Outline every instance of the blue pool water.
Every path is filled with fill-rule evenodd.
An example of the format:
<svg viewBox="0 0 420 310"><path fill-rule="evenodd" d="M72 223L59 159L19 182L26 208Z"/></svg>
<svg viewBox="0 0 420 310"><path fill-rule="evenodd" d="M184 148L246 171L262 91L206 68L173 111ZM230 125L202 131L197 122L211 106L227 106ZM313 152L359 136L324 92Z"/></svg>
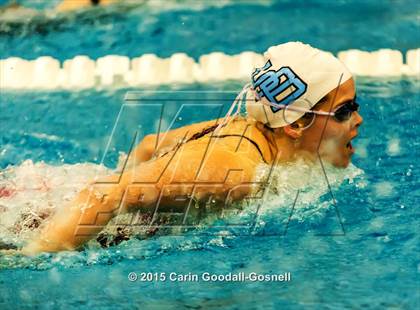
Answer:
<svg viewBox="0 0 420 310"><path fill-rule="evenodd" d="M48 18L23 19L19 22L0 24L0 57L21 56L31 59L45 55L52 55L61 60L80 54L85 54L95 58L110 54L126 55L132 57L147 53L154 53L161 57L167 57L176 52L183 52L195 58L214 51L222 51L228 54L235 54L247 50L262 52L269 46L295 40L299 40L332 52L355 48L372 51L381 48L389 48L404 51L417 47L420 40L418 14L420 6L417 0L391 1L361 0L349 1L313 0L305 1L283 0L259 0L255 1L209 0L152 0L146 1L138 0L137 3L145 3L136 7L116 10L112 9L94 10L88 12ZM53 7L58 0L52 1L25 1L32 7Z"/></svg>
<svg viewBox="0 0 420 310"><path fill-rule="evenodd" d="M325 169L337 203L334 205L319 163L313 168L293 166L277 171L273 190L258 215L252 230L245 225L254 221L255 207L252 203L238 214L209 222L196 230L141 240L133 238L114 247L103 249L93 241L84 251L46 254L30 258L18 255L0 253L0 308L93 308L191 308L264 309L268 308L319 309L388 309L417 309L419 302L419 257L418 202L420 198L417 160L419 156L418 128L420 80L414 78L392 79L376 79L358 78L356 82L364 123L355 144L356 152L352 166L345 170ZM178 9L155 11L152 16L137 8L112 28L113 16L94 24L85 41L65 41L78 35L88 25L71 20L42 34L31 32L29 24L19 35L3 34L0 38L0 57L15 55L32 58L44 53L62 59L83 53L96 57L110 53L133 56L147 51L166 56L176 51L184 51L195 56L218 49L232 54L247 49L263 51L268 45L294 39L301 39L332 52L346 48L367 48L390 47L402 50L417 47L414 29L419 23L409 5L396 1L394 8L387 3L356 2L370 10L370 20L360 16L349 34L346 19L352 19L358 13L346 11L343 23L333 27L322 21L336 10L357 6L345 1L312 1L307 10L288 1L278 1L268 5L231 4L220 8L204 4L198 10ZM11 200L0 199L0 241L22 242L27 234L14 226L18 212L30 206L47 209L49 203L56 203L80 184L60 191L53 187L47 194L36 189L40 183L49 185L86 182L96 172L105 174L116 167L119 152L127 152L135 129L142 135L156 130L155 109L142 107L121 109L128 89L92 90L77 92L62 91L46 92L2 92L0 98L0 185L29 186ZM292 273L292 282L129 282L126 276L132 272L221 273L233 272ZM158 99L163 95L155 91L226 91L230 93L177 93L173 101L166 103L163 126L168 126L181 100L195 100L204 107L213 96L230 100L241 87L241 82L227 82L212 84L175 85L135 90L144 91L143 98ZM256 9L281 23L300 22L291 32L273 37L265 26L262 34L250 34L248 27L257 23ZM207 106L199 109L192 108L176 119L176 126L217 116L218 110ZM370 27L380 17L391 21L377 30ZM104 152L119 113L120 117L108 153ZM193 35L207 25L210 40ZM179 15L194 23L181 30ZM300 192L290 222L288 220L298 188ZM231 16L232 20L226 22L206 16ZM221 28L246 28L225 35ZM150 31L159 25L163 30L154 38ZM130 32L135 19L140 20L135 32ZM271 13L277 7L285 7L286 12ZM304 28L312 22L314 31ZM152 17L147 27L140 25ZM185 38L190 38L184 47L181 43ZM125 30L118 36L118 26Z"/></svg>

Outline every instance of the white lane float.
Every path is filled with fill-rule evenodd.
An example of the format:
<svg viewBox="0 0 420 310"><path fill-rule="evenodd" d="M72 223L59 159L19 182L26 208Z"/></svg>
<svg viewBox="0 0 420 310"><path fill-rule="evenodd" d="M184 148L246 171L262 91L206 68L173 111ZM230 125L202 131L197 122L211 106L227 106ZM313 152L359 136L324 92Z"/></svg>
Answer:
<svg viewBox="0 0 420 310"><path fill-rule="evenodd" d="M214 52L200 57L198 62L184 53L176 53L168 58L160 58L154 54L147 54L131 59L125 56L115 55L109 55L93 60L87 56L81 55L64 61L61 67L59 61L49 56L43 56L31 61L15 57L0 60L0 88L5 89L81 89L97 87L135 87L143 85L154 85L178 83L187 83L230 80L247 80L253 68L263 66L263 55L250 51L246 51L236 55L227 55L221 52ZM355 76L393 77L405 75L412 76L420 76L420 49L409 50L406 54L405 63L401 52L397 50L386 49L370 52L353 49L337 53L338 57L349 69Z"/></svg>
<svg viewBox="0 0 420 310"><path fill-rule="evenodd" d="M408 69L408 74L412 75L416 75L419 76L420 74L420 47L419 49L411 50L409 50L406 54L406 61Z"/></svg>
<svg viewBox="0 0 420 310"><path fill-rule="evenodd" d="M32 82L28 86L35 89L55 89L59 87L60 62L57 60L49 56L40 57L33 61L33 69Z"/></svg>
<svg viewBox="0 0 420 310"><path fill-rule="evenodd" d="M91 88L96 85L96 65L95 61L84 55L80 55L71 59L64 61L63 66L63 79L62 86L66 88L75 89Z"/></svg>
<svg viewBox="0 0 420 310"><path fill-rule="evenodd" d="M0 87L7 89L21 89L28 88L32 83L33 65L30 61L15 57L0 60Z"/></svg>
<svg viewBox="0 0 420 310"><path fill-rule="evenodd" d="M382 49L371 53L371 58L370 75L379 77L382 76L397 76L401 75L402 71L403 63L403 56L401 52L396 50Z"/></svg>
<svg viewBox="0 0 420 310"><path fill-rule="evenodd" d="M234 61L232 61L232 56L225 54L221 52L214 52L209 54L201 56L199 59L199 65L201 70L197 70L196 80L201 82L202 81L217 81L231 79L234 74Z"/></svg>
<svg viewBox="0 0 420 310"><path fill-rule="evenodd" d="M132 67L132 85L136 86L143 85L153 85L164 84L168 79L168 61L160 58L153 54L146 54L140 57L135 58L131 61Z"/></svg>
<svg viewBox="0 0 420 310"><path fill-rule="evenodd" d="M168 77L170 83L174 82L183 83L194 83L194 66L196 65L194 59L190 57L184 53L175 53L169 58L169 62Z"/></svg>
<svg viewBox="0 0 420 310"><path fill-rule="evenodd" d="M344 51L338 53L338 59L344 63L353 74L363 76L370 76L371 66L371 60L372 58L371 53L354 49L350 50Z"/></svg>
<svg viewBox="0 0 420 310"><path fill-rule="evenodd" d="M100 77L100 85L105 86L110 86L116 84L125 84L125 75L129 72L130 68L130 60L127 56L112 55L108 55L97 59L96 64L96 75Z"/></svg>
<svg viewBox="0 0 420 310"><path fill-rule="evenodd" d="M250 51L245 51L233 57L236 57L238 63L237 78L246 80L245 79L249 78L251 72L253 68L258 67L260 67L264 65L264 60L263 56L257 53Z"/></svg>

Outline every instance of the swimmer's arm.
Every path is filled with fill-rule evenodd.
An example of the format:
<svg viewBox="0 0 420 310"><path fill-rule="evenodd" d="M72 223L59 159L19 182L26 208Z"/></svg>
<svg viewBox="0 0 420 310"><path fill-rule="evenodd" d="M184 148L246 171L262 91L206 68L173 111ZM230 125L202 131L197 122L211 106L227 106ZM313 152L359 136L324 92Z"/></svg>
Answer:
<svg viewBox="0 0 420 310"><path fill-rule="evenodd" d="M52 252L64 250L72 250L91 239L99 233L110 220L114 217L118 207L117 194L113 192L120 189L118 186L112 186L107 189L99 189L92 185L81 191L77 197L65 207L61 208L52 216L41 230L39 236L30 242L22 250L23 254L32 255L41 252ZM103 200L103 193L109 196L107 201Z"/></svg>
<svg viewBox="0 0 420 310"><path fill-rule="evenodd" d="M206 201L210 199L225 203L229 195L230 201L239 200L247 196L252 192L256 163L252 161L244 154L240 154L225 150L214 150L203 162L200 150L189 149L181 156L167 156L141 164L131 171L124 174L117 183L105 185L94 185L100 187L84 189L79 195L69 206L53 216L46 227L42 230L40 236L23 249L23 253L31 255L44 251L50 252L75 249L96 236L115 215L126 212L133 212L141 208L154 208L158 206L161 211L167 207L178 207L185 212L185 202L177 202L176 197L186 197L191 196L194 185L193 197L198 201ZM194 186L195 182L199 181L200 185ZM202 172L197 176L198 168Z"/></svg>
<svg viewBox="0 0 420 310"><path fill-rule="evenodd" d="M143 162L151 159L154 154L166 148L171 148L175 146L178 142L184 138L188 139L190 137L194 134L203 130L204 129L217 124L217 120L212 120L198 123L165 132L158 134L152 134L145 136L141 142L134 148L129 157L126 168L130 168Z"/></svg>

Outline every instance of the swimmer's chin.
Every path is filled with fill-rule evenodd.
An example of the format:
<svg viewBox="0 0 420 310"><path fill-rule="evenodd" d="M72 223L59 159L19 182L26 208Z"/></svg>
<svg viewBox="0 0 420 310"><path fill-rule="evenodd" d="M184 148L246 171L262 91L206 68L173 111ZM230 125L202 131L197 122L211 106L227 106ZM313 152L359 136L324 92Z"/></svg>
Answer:
<svg viewBox="0 0 420 310"><path fill-rule="evenodd" d="M326 161L325 159L325 162L329 164L335 168L341 169L345 169L348 168L351 162L350 158L345 160L335 161Z"/></svg>
<svg viewBox="0 0 420 310"><path fill-rule="evenodd" d="M351 161L351 155L350 155L344 159L341 160L337 162L333 162L331 163L334 167L344 169L348 167L350 165Z"/></svg>

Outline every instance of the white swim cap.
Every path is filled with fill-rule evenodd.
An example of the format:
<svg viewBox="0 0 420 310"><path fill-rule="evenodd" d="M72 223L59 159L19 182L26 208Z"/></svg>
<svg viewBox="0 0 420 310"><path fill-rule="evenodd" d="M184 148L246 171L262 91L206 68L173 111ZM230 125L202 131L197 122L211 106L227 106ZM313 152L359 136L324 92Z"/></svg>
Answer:
<svg viewBox="0 0 420 310"><path fill-rule="evenodd" d="M291 42L271 47L264 53L265 65L254 70L251 77L252 87L246 92L246 109L249 116L273 128L282 127L292 123L304 115L306 111L311 109L321 99L331 91L352 77L348 69L334 56L330 53L322 51L300 42Z"/></svg>

